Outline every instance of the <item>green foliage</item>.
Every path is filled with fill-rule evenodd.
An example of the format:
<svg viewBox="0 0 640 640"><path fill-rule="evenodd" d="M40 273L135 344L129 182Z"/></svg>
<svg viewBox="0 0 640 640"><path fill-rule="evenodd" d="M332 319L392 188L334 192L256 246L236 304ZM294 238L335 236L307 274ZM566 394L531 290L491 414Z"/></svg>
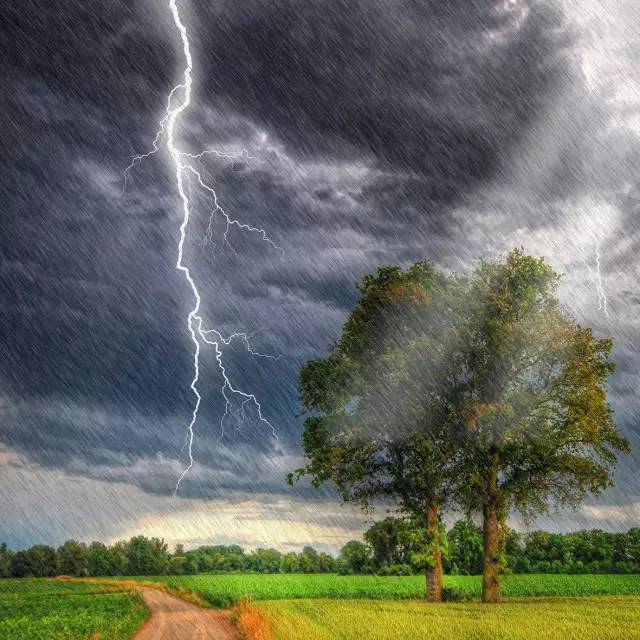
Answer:
<svg viewBox="0 0 640 640"><path fill-rule="evenodd" d="M511 551L507 550L508 565L514 572L525 573L561 573L570 574L593 573L640 573L640 528L632 528L626 533L611 533L600 530L580 531L564 534L551 533L543 531L533 531L521 537L518 546Z"/></svg>
<svg viewBox="0 0 640 640"><path fill-rule="evenodd" d="M448 556L444 566L448 573L467 575L476 575L482 573L483 555L483 544L482 531L471 520L458 520L448 533Z"/></svg>
<svg viewBox="0 0 640 640"><path fill-rule="evenodd" d="M11 577L53 576L57 574L57 559L55 550L49 546L38 544L25 551L17 551L11 558Z"/></svg>
<svg viewBox="0 0 640 640"><path fill-rule="evenodd" d="M127 563L128 571L132 574L141 576L162 574L167 572L169 558L168 553L168 548L164 540L153 538L150 539L143 536L137 536L130 539L127 548Z"/></svg>
<svg viewBox="0 0 640 640"><path fill-rule="evenodd" d="M91 576L106 576L113 575L112 570L113 564L110 550L107 546L100 542L92 542L89 546L87 552L87 574Z"/></svg>
<svg viewBox="0 0 640 640"><path fill-rule="evenodd" d="M140 597L117 586L98 586L94 584L74 583L63 581L34 579L0 581L0 637L4 640L88 640L98 637L102 640L123 640L132 636L149 615Z"/></svg>
<svg viewBox="0 0 640 640"><path fill-rule="evenodd" d="M353 540L344 545L340 553L340 558L341 566L345 569L347 573L359 574L367 572L370 568L371 556L371 550L367 545L361 542Z"/></svg>
<svg viewBox="0 0 640 640"><path fill-rule="evenodd" d="M250 554L248 565L252 570L261 573L279 573L282 554L278 551L274 549L257 549Z"/></svg>
<svg viewBox="0 0 640 640"><path fill-rule="evenodd" d="M71 575L81 577L88 575L88 549L86 544L78 542L74 540L68 540L62 546L57 549L57 563L58 561L57 573L64 575ZM44 575L40 573L33 575ZM55 575L55 572L48 575Z"/></svg>
<svg viewBox="0 0 640 640"><path fill-rule="evenodd" d="M459 589L454 586L448 585L443 588L443 602L466 602L472 600L472 598L469 593Z"/></svg>
<svg viewBox="0 0 640 640"><path fill-rule="evenodd" d="M610 358L612 340L595 338L590 330L579 326L561 307L556 294L558 277L544 261L514 250L503 261L481 262L471 280L465 317L465 388L456 407L462 429L458 473L467 480L462 486L464 507L477 508L492 502L505 514L512 507L527 516L546 510L550 502L576 504L587 492L598 493L612 484L612 473L619 451L628 451L629 444L616 430L606 395L606 381L613 368ZM491 486L490 478L497 473L497 486Z"/></svg>
<svg viewBox="0 0 640 640"><path fill-rule="evenodd" d="M279 569L280 573L298 573L300 570L298 556L296 553L291 552L282 556Z"/></svg>
<svg viewBox="0 0 640 640"><path fill-rule="evenodd" d="M11 559L13 554L7 547L6 543L2 543L0 546L0 578L7 578L11 576Z"/></svg>
<svg viewBox="0 0 640 640"><path fill-rule="evenodd" d="M447 493L443 485L451 446L443 446L442 434L446 389L439 376L453 365L444 346L454 340L450 320L456 311L458 281L440 274L429 262L423 261L404 271L397 267L383 267L376 274L364 277L359 287L361 298L345 324L340 342L326 358L310 360L300 373L300 392L304 410L313 413L304 421L303 446L310 464L289 477L291 481L303 475L309 475L316 486L331 480L336 485L343 499L357 501L366 507L373 498L393 499L406 512L423 517L428 505L444 503ZM431 364L429 376L420 375L425 360Z"/></svg>
<svg viewBox="0 0 640 640"><path fill-rule="evenodd" d="M411 535L410 530L414 527L407 519L388 517L371 526L364 534L364 538L372 550L372 565L376 572L388 566L410 564L411 560L411 553L417 551L411 544Z"/></svg>
<svg viewBox="0 0 640 640"><path fill-rule="evenodd" d="M364 534L365 544L356 540L346 544L338 559L307 546L301 553L282 553L273 549L257 549L248 554L239 545L202 547L186 552L180 544L170 556L163 541L132 539L134 550L129 551L131 542L117 542L109 547L97 541L87 546L68 542L59 549L64 549L66 560L61 563L57 551L45 545L36 545L29 549L12 553L5 544L0 545L0 568L2 577L51 576L76 570L80 575L111 576L128 574L128 555L140 554L141 547L157 557L146 565L146 575L159 575L151 569L164 567L164 572L170 575L191 575L201 572L224 573L233 572L280 573L374 573L380 575L405 575L409 566L414 573L422 572L430 559L430 543L423 526L408 519L388 517L372 525ZM596 530L563 534L535 531L523 535L505 527L503 534L503 571L515 573L640 573L640 528L633 528L625 533L612 533ZM446 573L470 575L480 573L482 565L482 539L480 529L468 520L460 520L446 533L441 525L440 539ZM77 556L78 549L86 555L86 562Z"/></svg>
<svg viewBox="0 0 640 640"><path fill-rule="evenodd" d="M387 576L409 576L414 574L414 566L406 563L396 564L386 565L380 568L376 575Z"/></svg>

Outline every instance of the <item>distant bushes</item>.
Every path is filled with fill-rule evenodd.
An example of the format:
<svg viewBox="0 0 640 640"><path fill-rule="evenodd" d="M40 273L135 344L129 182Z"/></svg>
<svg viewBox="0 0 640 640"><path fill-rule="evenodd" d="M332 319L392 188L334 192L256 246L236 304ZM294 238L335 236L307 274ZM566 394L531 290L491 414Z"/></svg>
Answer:
<svg viewBox="0 0 640 640"><path fill-rule="evenodd" d="M412 523L403 519L387 518L371 526L364 534L365 542L351 541L345 544L337 558L308 546L298 553L283 553L274 549L257 549L248 553L239 545L210 545L187 551L179 544L171 554L164 540L139 536L107 546L100 542L85 543L71 540L56 548L40 544L25 550L10 551L5 544L0 545L0 577L47 577L65 574L79 577L129 575L188 575L202 573L304 573L375 574L385 576L400 576L424 572L424 537ZM625 533L611 533L600 530L592 530L561 534L537 531L522 534L506 529L502 537L502 570L506 573L554 573L559 574L640 573L640 528L633 528ZM460 520L444 536L444 564L447 574L476 575L482 571L482 537L479 528L470 520Z"/></svg>

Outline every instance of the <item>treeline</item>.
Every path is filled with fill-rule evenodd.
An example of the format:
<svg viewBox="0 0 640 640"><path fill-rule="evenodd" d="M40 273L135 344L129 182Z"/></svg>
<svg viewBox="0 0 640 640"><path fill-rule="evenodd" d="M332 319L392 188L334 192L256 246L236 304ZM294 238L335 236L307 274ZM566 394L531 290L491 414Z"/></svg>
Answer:
<svg viewBox="0 0 640 640"><path fill-rule="evenodd" d="M410 575L424 572L426 564L422 529L405 519L387 518L371 526L364 534L365 542L351 541L344 545L337 558L308 546L298 553L283 553L274 549L257 549L248 553L238 545L212 545L186 551L178 544L172 554L163 539L138 536L108 546L100 542L84 543L71 540L56 548L40 544L13 553L5 544L0 545L0 578L49 577L60 575L71 575L79 577L136 575L186 575L202 573L252 572L257 573L327 573L393 575ZM611 533L600 530L581 531L564 534L536 531L521 534L511 529L505 529L501 544L501 564L503 573L640 573L640 528L636 527L625 533ZM482 574L483 542L481 529L469 520L460 520L447 532L443 531L444 565L446 573L472 575Z"/></svg>
<svg viewBox="0 0 640 640"><path fill-rule="evenodd" d="M184 575L202 573L246 572L265 573L326 573L338 571L339 561L326 553L317 551L311 547L306 547L299 553L283 553L274 549L258 549L248 553L239 545L223 545L203 546L193 550L185 551L182 545L177 545L172 553L163 539L137 536L127 541L120 541L108 546L100 542L86 543L70 540L57 548L41 544L35 545L26 550L12 551L4 544L0 545L0 578L49 577L60 575L70 575L79 577L106 576Z"/></svg>
<svg viewBox="0 0 640 640"><path fill-rule="evenodd" d="M500 567L502 573L562 573L567 574L596 573L640 573L640 527L634 527L623 533L613 533L600 530L585 530L563 534L537 530L521 534L514 529L504 528L500 543ZM371 527L365 534L369 555L366 561L366 571L381 574L401 574L423 572L425 565L424 550L419 528L405 520L388 518ZM451 574L477 575L482 573L483 563L483 543L482 530L470 520L460 520L447 532L442 531L443 545L443 561L445 572Z"/></svg>

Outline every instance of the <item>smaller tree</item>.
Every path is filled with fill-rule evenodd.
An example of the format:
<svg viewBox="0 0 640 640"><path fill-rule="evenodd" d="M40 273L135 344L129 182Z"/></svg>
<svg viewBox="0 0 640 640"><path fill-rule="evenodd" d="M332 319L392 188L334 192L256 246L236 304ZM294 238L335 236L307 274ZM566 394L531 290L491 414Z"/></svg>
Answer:
<svg viewBox="0 0 640 640"><path fill-rule="evenodd" d="M448 569L451 574L474 575L482 574L483 560L483 544L482 531L469 519L457 521L448 533Z"/></svg>
<svg viewBox="0 0 640 640"><path fill-rule="evenodd" d="M82 577L88 575L88 549L86 544L78 542L74 540L68 540L57 550L58 566L58 570L61 574Z"/></svg>
<svg viewBox="0 0 640 640"><path fill-rule="evenodd" d="M153 538L150 539L143 536L132 537L127 545L127 560L128 570L134 575L161 575L166 574L169 560L168 551L168 547L163 539Z"/></svg>
<svg viewBox="0 0 640 640"><path fill-rule="evenodd" d="M27 552L24 550L19 550L12 555L11 560L11 566L10 575L14 578L22 578L32 576L34 576Z"/></svg>
<svg viewBox="0 0 640 640"><path fill-rule="evenodd" d="M50 577L57 575L57 560L55 551L52 547L45 545L39 544L33 546L26 551L29 568L29 575L41 577Z"/></svg>
<svg viewBox="0 0 640 640"><path fill-rule="evenodd" d="M128 554L129 544L125 541L116 541L109 549L109 554L110 566L108 575L115 576L135 575L133 571L129 569Z"/></svg>
<svg viewBox="0 0 640 640"><path fill-rule="evenodd" d="M372 550L372 561L374 569L378 571L384 567L402 564L409 564L411 560L410 555L411 549L403 543L408 539L406 530L409 526L406 520L392 517L387 517L371 526L364 534L364 538Z"/></svg>
<svg viewBox="0 0 640 640"><path fill-rule="evenodd" d="M261 573L279 573L282 554L278 551L274 549L257 549L249 555L249 567L254 571Z"/></svg>
<svg viewBox="0 0 640 640"><path fill-rule="evenodd" d="M362 542L353 540L346 543L342 548L340 553L339 560L342 566L348 573L359 574L365 573L370 564L371 558L371 552L369 547Z"/></svg>
<svg viewBox="0 0 640 640"><path fill-rule="evenodd" d="M87 557L87 571L89 576L108 576L112 575L112 559L110 550L107 546L100 542L93 542L88 546Z"/></svg>
<svg viewBox="0 0 640 640"><path fill-rule="evenodd" d="M280 573L288 574L293 573L298 573L300 570L299 560L297 554L292 552L290 552L283 555L281 559L279 569Z"/></svg>
<svg viewBox="0 0 640 640"><path fill-rule="evenodd" d="M13 554L7 547L6 543L2 543L0 546L0 578L7 578L11 576L11 559Z"/></svg>
<svg viewBox="0 0 640 640"><path fill-rule="evenodd" d="M309 546L305 546L300 554L298 558L299 562L299 568L302 573L319 573L320 569L320 562L319 555L313 547Z"/></svg>

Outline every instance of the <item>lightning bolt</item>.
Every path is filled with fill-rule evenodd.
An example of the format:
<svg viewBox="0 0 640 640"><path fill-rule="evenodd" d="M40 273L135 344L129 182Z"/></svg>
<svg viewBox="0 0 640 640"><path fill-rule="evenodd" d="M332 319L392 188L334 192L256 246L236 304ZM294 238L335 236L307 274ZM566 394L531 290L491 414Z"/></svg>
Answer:
<svg viewBox="0 0 640 640"><path fill-rule="evenodd" d="M193 376L190 387L195 400L190 420L186 428L185 444L182 449L187 448L188 462L175 485L174 496L178 491L181 483L194 465L193 447L195 434L194 430L202 399L198 386L200 375L200 353L203 345L212 346L218 368L222 377L221 393L225 403L225 409L220 422L223 435L225 419L233 414L233 399L240 403L237 415L243 422L247 405L253 405L260 422L267 426L276 439L277 435L274 427L264 416L260 402L254 394L244 391L232 383L224 359L224 348L239 339L252 356L267 358L279 358L253 350L248 334L237 332L226 336L219 330L205 328L201 312L201 298L198 288L189 268L184 261L184 247L192 211L191 200L185 187L195 185L212 200L213 206L204 240L209 244L213 239L213 225L216 214L224 220L223 242L233 250L228 239L228 232L234 227L244 232L256 234L273 248L282 251L270 238L265 230L239 221L229 215L219 203L215 190L203 179L202 173L193 165L209 155L233 161L252 158L244 150L238 154L228 154L215 150L206 150L196 154L183 152L177 147L175 131L182 115L191 103L193 79L193 62L187 29L181 18L177 0L169 0L169 6L175 26L180 36L185 64L181 83L173 87L168 95L165 113L161 120L150 151L134 157L124 173L123 190L126 190L129 174L139 164L159 151L164 140L175 170L175 181L182 205L182 222L180 226L176 269L183 274L196 301L187 317L187 326L193 345Z"/></svg>
<svg viewBox="0 0 640 640"><path fill-rule="evenodd" d="M600 242L596 243L595 258L596 270L595 277L595 281L598 298L598 309L604 312L605 316L609 317L608 308L608 302L604 287L601 273L600 250Z"/></svg>
<svg viewBox="0 0 640 640"><path fill-rule="evenodd" d="M598 241L595 250L595 272L586 260L582 260L587 269L596 291L598 302L598 309L604 313L606 317L609 317L608 305L608 301L604 286L601 270L600 241Z"/></svg>

